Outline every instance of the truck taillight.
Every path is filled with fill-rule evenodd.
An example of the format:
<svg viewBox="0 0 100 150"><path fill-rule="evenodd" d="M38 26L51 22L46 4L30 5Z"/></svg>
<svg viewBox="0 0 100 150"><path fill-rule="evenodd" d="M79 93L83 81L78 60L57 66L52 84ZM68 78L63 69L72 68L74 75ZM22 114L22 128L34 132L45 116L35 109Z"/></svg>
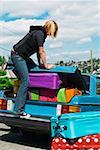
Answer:
<svg viewBox="0 0 100 150"><path fill-rule="evenodd" d="M68 113L69 109L69 106L68 105L64 105L63 107L62 105L61 114L63 114Z"/></svg>
<svg viewBox="0 0 100 150"><path fill-rule="evenodd" d="M75 106L63 105L59 105L58 103L57 108L56 115L58 116L62 114L69 113L80 112L81 111L79 106Z"/></svg>
<svg viewBox="0 0 100 150"><path fill-rule="evenodd" d="M62 105L61 114L67 113L80 112L80 107L78 106L72 106L64 105L63 107Z"/></svg>
<svg viewBox="0 0 100 150"><path fill-rule="evenodd" d="M72 112L80 112L80 107L78 106L69 106L69 110L70 114Z"/></svg>
<svg viewBox="0 0 100 150"><path fill-rule="evenodd" d="M0 109L5 110L7 109L7 101L3 99L0 99Z"/></svg>

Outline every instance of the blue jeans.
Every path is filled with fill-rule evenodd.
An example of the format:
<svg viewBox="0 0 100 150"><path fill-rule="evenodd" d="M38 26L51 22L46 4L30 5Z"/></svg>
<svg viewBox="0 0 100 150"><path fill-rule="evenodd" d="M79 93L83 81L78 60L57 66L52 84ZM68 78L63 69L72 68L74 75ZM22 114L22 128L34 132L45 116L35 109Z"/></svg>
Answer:
<svg viewBox="0 0 100 150"><path fill-rule="evenodd" d="M11 58L15 66L15 70L16 69L21 81L21 82L17 95L15 104L14 111L19 112L23 111L24 109L25 104L26 100L27 92L29 84L29 77L28 68L25 60L20 56L19 56L17 52L15 52L11 54Z"/></svg>

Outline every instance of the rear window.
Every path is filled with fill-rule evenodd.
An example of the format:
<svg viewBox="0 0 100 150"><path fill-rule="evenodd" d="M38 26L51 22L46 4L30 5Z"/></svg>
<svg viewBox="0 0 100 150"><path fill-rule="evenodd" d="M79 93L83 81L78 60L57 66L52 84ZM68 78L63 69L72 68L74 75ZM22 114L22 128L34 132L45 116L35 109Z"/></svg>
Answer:
<svg viewBox="0 0 100 150"><path fill-rule="evenodd" d="M87 91L89 91L90 87L90 76L88 75L82 75L83 78L85 82L86 90Z"/></svg>
<svg viewBox="0 0 100 150"><path fill-rule="evenodd" d="M100 78L98 77L97 76L96 88L96 94L100 95Z"/></svg>

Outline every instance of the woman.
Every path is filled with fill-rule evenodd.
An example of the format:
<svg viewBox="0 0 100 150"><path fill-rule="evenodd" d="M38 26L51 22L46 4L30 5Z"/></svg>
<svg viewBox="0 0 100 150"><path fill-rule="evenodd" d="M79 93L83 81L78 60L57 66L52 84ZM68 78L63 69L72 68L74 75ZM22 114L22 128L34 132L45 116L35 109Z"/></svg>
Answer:
<svg viewBox="0 0 100 150"><path fill-rule="evenodd" d="M53 65L51 64L47 64L46 61L46 55L44 47L44 43L47 36L50 36L54 38L57 36L58 28L58 26L56 22L52 20L48 20L44 25L45 26L31 26L30 29L29 33L22 39L16 44L14 45L12 50L11 53L11 57L17 71L20 78L21 82L17 95L15 104L14 111L16 114L25 116L28 115L24 112L25 100L26 102L27 90L29 85L29 81L28 68L29 70L27 63L29 59L32 54L37 53L37 57L39 65L40 66L45 67L43 68L49 69L53 67Z"/></svg>

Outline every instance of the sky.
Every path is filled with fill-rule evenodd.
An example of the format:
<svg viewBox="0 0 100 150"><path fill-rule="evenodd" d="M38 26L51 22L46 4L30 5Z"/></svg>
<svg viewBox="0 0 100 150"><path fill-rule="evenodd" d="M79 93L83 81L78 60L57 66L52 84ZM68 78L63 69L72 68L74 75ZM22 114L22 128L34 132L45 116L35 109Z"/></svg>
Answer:
<svg viewBox="0 0 100 150"><path fill-rule="evenodd" d="M100 0L0 0L0 55L9 56L10 54L11 49L13 46L15 44L23 37L28 33L30 25L44 25L44 23L48 20L55 20L57 23L59 27L58 35L56 39L53 39L49 37L47 38L44 46L46 51L47 58L47 62L50 63L60 61L64 60L63 61L65 62L70 60L74 60L77 61L90 59L90 50L92 50L93 56L93 57L98 58L100 58ZM32 56L32 59L36 60L36 56Z"/></svg>

